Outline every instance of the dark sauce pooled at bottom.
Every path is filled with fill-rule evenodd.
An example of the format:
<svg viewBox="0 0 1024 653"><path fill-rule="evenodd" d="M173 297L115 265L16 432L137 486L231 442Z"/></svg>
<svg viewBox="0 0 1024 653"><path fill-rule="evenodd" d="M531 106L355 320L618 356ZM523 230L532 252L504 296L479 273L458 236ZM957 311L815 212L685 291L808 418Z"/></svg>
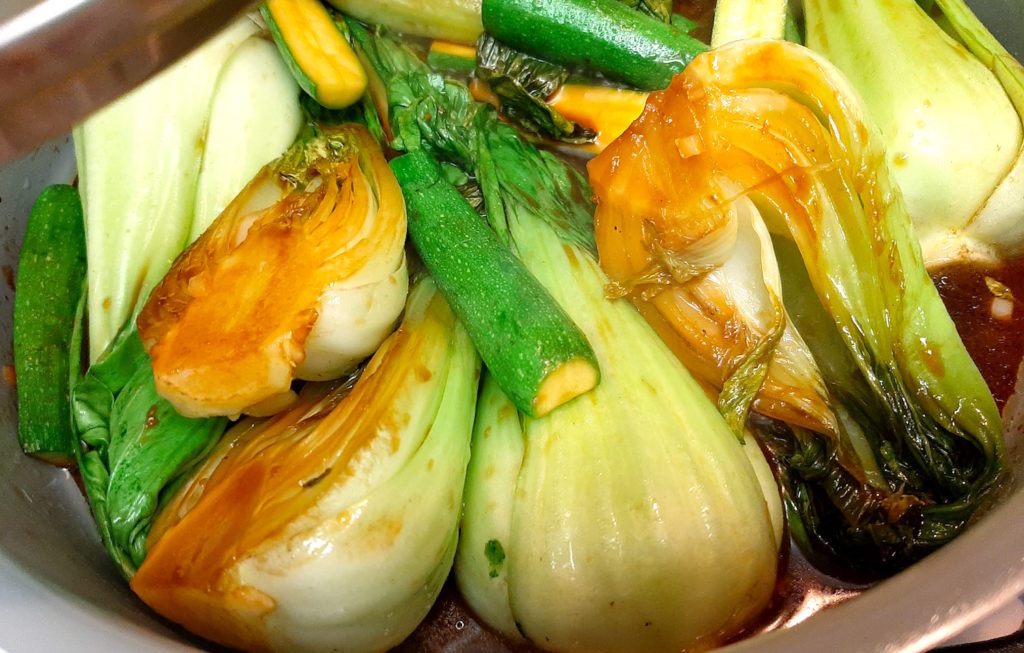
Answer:
<svg viewBox="0 0 1024 653"><path fill-rule="evenodd" d="M541 649L526 643L510 641L491 630L476 617L461 596L451 576L428 615L409 638L392 650L397 653L542 653ZM780 570L774 596L762 615L744 631L728 641L734 641L772 630L796 625L821 610L856 596L864 587L836 581L813 568L797 550L784 546L780 556Z"/></svg>
<svg viewBox="0 0 1024 653"><path fill-rule="evenodd" d="M1019 365L1024 353L1024 291L1024 258L997 266L981 268L960 264L941 267L930 271L934 283L954 322L968 352L980 370L1001 411L1014 389ZM1012 297L998 297L989 286L993 280L1007 289Z"/></svg>

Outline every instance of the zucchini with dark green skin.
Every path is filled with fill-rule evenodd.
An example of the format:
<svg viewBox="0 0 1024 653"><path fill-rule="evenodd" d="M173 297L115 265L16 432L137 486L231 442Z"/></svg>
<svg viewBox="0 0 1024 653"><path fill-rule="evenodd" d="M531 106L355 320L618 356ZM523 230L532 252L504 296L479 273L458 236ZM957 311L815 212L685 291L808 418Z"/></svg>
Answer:
<svg viewBox="0 0 1024 653"><path fill-rule="evenodd" d="M558 304L474 210L454 186L445 179L436 160L421 149L392 160L391 164L406 200L409 236L434 280L465 327L492 375L515 405L526 414L537 418L595 387L600 379L596 358L586 338Z"/></svg>
<svg viewBox="0 0 1024 653"><path fill-rule="evenodd" d="M82 205L77 189L66 185L56 185L47 188L40 194L29 217L20 256L14 303L13 338L18 401L19 441L24 452L52 463L64 465L74 462L69 392L72 358L78 361L78 352L70 352L77 307L83 292L86 271L85 242Z"/></svg>
<svg viewBox="0 0 1024 653"><path fill-rule="evenodd" d="M485 30L495 38L515 48L546 60L570 66L582 66L599 72L614 80L646 90L657 90L667 87L673 75L683 70L694 57L707 49L706 45L670 25L615 0L483 0L482 17Z"/></svg>

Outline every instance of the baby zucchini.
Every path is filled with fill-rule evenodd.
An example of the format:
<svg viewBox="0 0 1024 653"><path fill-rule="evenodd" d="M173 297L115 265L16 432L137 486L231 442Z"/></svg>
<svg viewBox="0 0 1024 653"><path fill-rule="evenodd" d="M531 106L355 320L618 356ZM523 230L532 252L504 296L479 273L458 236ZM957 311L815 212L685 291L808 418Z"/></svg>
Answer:
<svg viewBox="0 0 1024 653"><path fill-rule="evenodd" d="M301 88L320 104L331 109L345 108L362 98L367 86L367 76L341 29L319 0L267 0L261 11L276 44L293 75Z"/></svg>
<svg viewBox="0 0 1024 653"><path fill-rule="evenodd" d="M600 72L610 78L643 90L657 90L667 87L673 75L682 71L694 57L707 49L703 43L668 24L633 9L627 3L611 0L482 0L482 18L485 30L496 39L514 48L553 62L569 66L580 66Z"/></svg>
<svg viewBox="0 0 1024 653"><path fill-rule="evenodd" d="M81 202L77 189L67 185L56 185L47 188L40 194L30 215L21 251L14 303L13 339L18 401L19 441L23 452L55 464L69 465L73 459L69 389L70 381L70 361L79 359L78 353L70 350L77 306L83 291L86 268L83 214Z"/></svg>
<svg viewBox="0 0 1024 653"><path fill-rule="evenodd" d="M526 414L537 418L595 387L600 379L596 358L587 339L546 290L476 212L453 185L444 179L436 161L423 151L418 150L390 161L401 187L407 206L409 236L435 282L468 332L494 378L516 406Z"/></svg>

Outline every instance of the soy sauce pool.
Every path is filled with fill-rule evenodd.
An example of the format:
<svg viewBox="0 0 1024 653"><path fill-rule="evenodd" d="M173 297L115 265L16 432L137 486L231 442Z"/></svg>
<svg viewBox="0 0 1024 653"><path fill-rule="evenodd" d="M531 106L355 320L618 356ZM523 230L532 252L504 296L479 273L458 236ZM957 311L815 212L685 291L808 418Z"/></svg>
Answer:
<svg viewBox="0 0 1024 653"><path fill-rule="evenodd" d="M960 264L933 269L930 274L970 356L974 360L1001 410L1013 392L1021 359L1024 354L1024 281L1024 259L995 266L978 267Z"/></svg>

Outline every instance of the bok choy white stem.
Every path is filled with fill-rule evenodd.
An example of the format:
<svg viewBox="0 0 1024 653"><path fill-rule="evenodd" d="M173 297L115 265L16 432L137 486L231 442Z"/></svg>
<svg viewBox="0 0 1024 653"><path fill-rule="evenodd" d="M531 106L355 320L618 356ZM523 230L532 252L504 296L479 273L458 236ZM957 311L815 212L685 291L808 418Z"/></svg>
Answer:
<svg viewBox="0 0 1024 653"><path fill-rule="evenodd" d="M763 384L751 374L755 410L764 410L779 376L799 387L808 379L831 419L811 429L776 409L765 413L791 424L793 437L768 438L786 474L791 521L822 556L872 575L905 565L959 533L998 477L1003 453L1000 419L984 382L967 354L927 274L899 191L890 178L880 138L842 74L806 49L779 41L740 40L698 58L664 92L653 94L642 117L588 167L599 198L597 229L601 261L672 343L730 342L732 315L757 315L759 288L766 288L791 307L791 296L817 295L819 320L798 321L811 347L800 338L796 351L811 352L813 377L801 378L786 371L802 368L786 360L784 340L762 350L772 357ZM743 229L750 219L796 242L806 273L804 285L790 288L767 241L743 254ZM764 271L760 285L754 274L727 282L729 270L741 264ZM739 352L749 359L762 349L740 339ZM742 363L733 368L724 386L746 369ZM756 320L746 316L738 323L756 326Z"/></svg>
<svg viewBox="0 0 1024 653"><path fill-rule="evenodd" d="M807 45L825 56L845 74L862 98L885 140L887 161L902 191L928 266L959 261L991 262L1024 255L1024 68L990 34L962 0L936 1L934 13L945 21L941 25L913 0L862 0L841 3L806 0Z"/></svg>
<svg viewBox="0 0 1024 653"><path fill-rule="evenodd" d="M88 300L90 361L95 361L138 309L193 234L193 217L197 208L205 217L218 197L233 197L250 175L290 144L299 130L297 89L279 60L265 57L264 47L247 41L259 30L249 18L243 17L184 59L118 101L97 112L73 130L86 226L88 269ZM255 88L258 100L223 96L238 92L238 74L251 74L255 69L268 80ZM222 148L240 140L246 145L232 148L228 157ZM212 105L217 132L209 134ZM205 150L208 138L215 150Z"/></svg>

